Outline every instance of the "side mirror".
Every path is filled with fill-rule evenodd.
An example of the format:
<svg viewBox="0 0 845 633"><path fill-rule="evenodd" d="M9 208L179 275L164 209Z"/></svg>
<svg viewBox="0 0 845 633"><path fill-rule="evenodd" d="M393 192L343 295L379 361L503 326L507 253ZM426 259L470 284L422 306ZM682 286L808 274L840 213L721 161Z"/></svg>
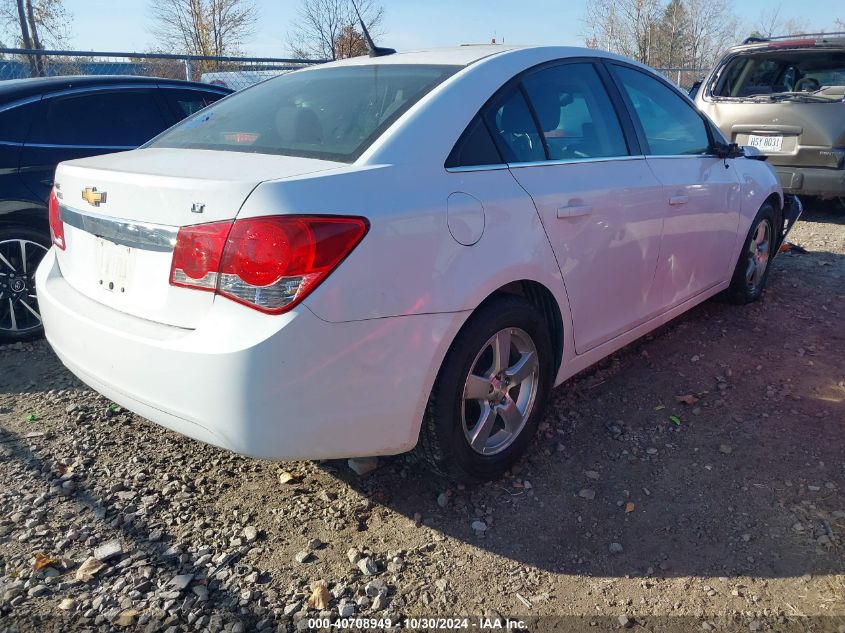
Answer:
<svg viewBox="0 0 845 633"><path fill-rule="evenodd" d="M713 153L720 158L727 159L742 157L747 155L744 150L744 148L735 143L725 144L726 143L717 142L713 148ZM759 155L759 150L754 149Z"/></svg>

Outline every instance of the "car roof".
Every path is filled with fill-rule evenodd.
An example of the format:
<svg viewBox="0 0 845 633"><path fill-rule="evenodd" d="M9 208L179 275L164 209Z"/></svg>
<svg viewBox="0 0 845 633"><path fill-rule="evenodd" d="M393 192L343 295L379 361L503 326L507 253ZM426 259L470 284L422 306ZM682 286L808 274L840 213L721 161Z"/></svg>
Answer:
<svg viewBox="0 0 845 633"><path fill-rule="evenodd" d="M93 87L117 85L125 86L129 84L148 84L152 83L162 86L194 88L205 89L223 94L230 94L232 90L221 86L181 80L150 77L113 75L98 75L94 76L66 76L35 78L15 79L0 81L0 102L11 101L74 88Z"/></svg>
<svg viewBox="0 0 845 633"><path fill-rule="evenodd" d="M422 64L467 66L489 57L506 55L522 51L533 50L549 52L553 57L560 58L584 56L619 58L618 56L595 49L564 46L543 46L484 44L469 44L454 47L436 48L401 52L379 57L360 56L332 62L325 65L338 66L380 64Z"/></svg>

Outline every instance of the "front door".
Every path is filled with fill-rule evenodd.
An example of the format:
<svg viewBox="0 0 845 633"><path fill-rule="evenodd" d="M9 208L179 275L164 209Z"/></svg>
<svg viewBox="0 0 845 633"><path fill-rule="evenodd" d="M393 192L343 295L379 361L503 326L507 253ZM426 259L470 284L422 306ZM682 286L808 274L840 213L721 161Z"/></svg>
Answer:
<svg viewBox="0 0 845 633"><path fill-rule="evenodd" d="M632 67L614 64L612 70L634 114L648 163L663 186L663 205L666 212L660 260L655 281L667 310L730 278L735 262L733 258L740 208L740 184L731 161L712 155L707 123L688 100L660 81Z"/></svg>

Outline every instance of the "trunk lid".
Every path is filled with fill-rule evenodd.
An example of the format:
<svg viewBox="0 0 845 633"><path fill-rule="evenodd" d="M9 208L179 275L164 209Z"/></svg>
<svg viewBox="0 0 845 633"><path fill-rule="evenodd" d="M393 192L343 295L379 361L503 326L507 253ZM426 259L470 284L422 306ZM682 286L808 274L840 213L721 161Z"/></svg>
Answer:
<svg viewBox="0 0 845 633"><path fill-rule="evenodd" d="M340 167L344 164L320 160L275 155L179 149L144 149L62 163L57 170L55 182L65 234L66 250L56 250L59 266L68 283L86 296L120 311L152 321L192 329L213 304L213 293L171 286L168 279L177 230L183 226L234 219L250 193L261 182L292 177Z"/></svg>

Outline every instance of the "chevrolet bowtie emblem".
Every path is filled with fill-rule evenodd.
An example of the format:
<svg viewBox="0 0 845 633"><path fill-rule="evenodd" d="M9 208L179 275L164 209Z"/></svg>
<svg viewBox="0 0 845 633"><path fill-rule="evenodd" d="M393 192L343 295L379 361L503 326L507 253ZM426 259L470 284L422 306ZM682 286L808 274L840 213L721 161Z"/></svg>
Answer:
<svg viewBox="0 0 845 633"><path fill-rule="evenodd" d="M106 203L107 199L107 192L103 191L99 192L96 187L87 187L82 190L82 199L86 201L90 204L96 207L103 203Z"/></svg>

